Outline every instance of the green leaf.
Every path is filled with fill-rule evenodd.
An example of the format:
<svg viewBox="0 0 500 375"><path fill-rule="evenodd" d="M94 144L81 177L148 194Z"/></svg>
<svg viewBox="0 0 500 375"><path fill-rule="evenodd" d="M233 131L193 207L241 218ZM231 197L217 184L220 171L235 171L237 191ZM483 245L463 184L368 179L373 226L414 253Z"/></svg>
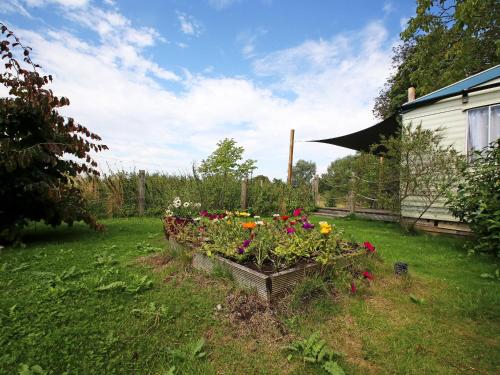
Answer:
<svg viewBox="0 0 500 375"><path fill-rule="evenodd" d="M417 304L422 304L426 301L422 298L419 298L412 294L410 294L410 297L411 301Z"/></svg>
<svg viewBox="0 0 500 375"><path fill-rule="evenodd" d="M345 375L345 373L343 369L339 366L337 362L333 361L328 361L323 365L323 369L325 369L328 374L333 375Z"/></svg>

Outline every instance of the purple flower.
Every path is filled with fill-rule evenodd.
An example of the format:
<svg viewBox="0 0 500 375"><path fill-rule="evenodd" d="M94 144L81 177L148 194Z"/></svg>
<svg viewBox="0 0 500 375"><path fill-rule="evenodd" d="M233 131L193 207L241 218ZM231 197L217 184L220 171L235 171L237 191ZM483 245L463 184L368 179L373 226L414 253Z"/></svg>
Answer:
<svg viewBox="0 0 500 375"><path fill-rule="evenodd" d="M314 228L314 224L312 224L306 221L302 226L304 229L308 230Z"/></svg>
<svg viewBox="0 0 500 375"><path fill-rule="evenodd" d="M292 234L296 232L296 229L293 227L288 227L287 229L287 233L290 234Z"/></svg>
<svg viewBox="0 0 500 375"><path fill-rule="evenodd" d="M240 248L237 249L237 251L239 254L243 254L244 253L244 249L240 247Z"/></svg>
<svg viewBox="0 0 500 375"><path fill-rule="evenodd" d="M251 242L252 241L248 239L244 241L242 245L243 248L247 248L250 244Z"/></svg>

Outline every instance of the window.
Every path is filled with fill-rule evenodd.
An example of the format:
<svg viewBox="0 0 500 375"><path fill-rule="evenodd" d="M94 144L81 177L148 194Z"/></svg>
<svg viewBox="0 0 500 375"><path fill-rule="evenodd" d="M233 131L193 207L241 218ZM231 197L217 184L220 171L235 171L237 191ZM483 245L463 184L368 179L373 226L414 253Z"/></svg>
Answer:
<svg viewBox="0 0 500 375"><path fill-rule="evenodd" d="M485 107L474 109L468 111L468 122L469 126L468 131L468 152L471 153L475 150L480 150L488 146L492 142L496 141L500 136L500 105L493 106Z"/></svg>

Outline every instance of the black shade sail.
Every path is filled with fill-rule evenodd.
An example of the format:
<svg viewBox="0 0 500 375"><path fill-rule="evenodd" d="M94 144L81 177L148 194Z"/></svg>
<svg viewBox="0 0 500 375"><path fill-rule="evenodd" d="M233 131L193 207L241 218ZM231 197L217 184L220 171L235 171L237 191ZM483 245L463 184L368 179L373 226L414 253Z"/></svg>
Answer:
<svg viewBox="0 0 500 375"><path fill-rule="evenodd" d="M381 136L389 137L397 133L400 125L397 120L397 115L393 115L375 125L357 132L338 137L318 140L313 140L308 142L317 142L326 143L359 151L370 152L370 146L381 141ZM374 153L379 154L382 150L377 149Z"/></svg>

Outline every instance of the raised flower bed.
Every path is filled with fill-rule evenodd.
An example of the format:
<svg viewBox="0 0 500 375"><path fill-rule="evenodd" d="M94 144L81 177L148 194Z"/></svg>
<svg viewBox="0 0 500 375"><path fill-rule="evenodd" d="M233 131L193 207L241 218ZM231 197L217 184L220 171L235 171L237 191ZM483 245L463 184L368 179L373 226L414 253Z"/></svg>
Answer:
<svg viewBox="0 0 500 375"><path fill-rule="evenodd" d="M308 274L327 267L342 268L358 263L360 257L367 257L375 251L373 245L366 243L362 245L346 239L342 231L326 222L321 222L317 225L312 224L302 210L296 209L291 216L274 215L272 219L264 220L257 216L252 217L246 212L208 214L205 210L188 225L167 234L173 246L189 246L194 249L193 266L198 269L210 272L217 266L223 266L231 273L235 281L241 286L256 290L261 298L270 301L294 285ZM168 232L167 224L164 229Z"/></svg>

